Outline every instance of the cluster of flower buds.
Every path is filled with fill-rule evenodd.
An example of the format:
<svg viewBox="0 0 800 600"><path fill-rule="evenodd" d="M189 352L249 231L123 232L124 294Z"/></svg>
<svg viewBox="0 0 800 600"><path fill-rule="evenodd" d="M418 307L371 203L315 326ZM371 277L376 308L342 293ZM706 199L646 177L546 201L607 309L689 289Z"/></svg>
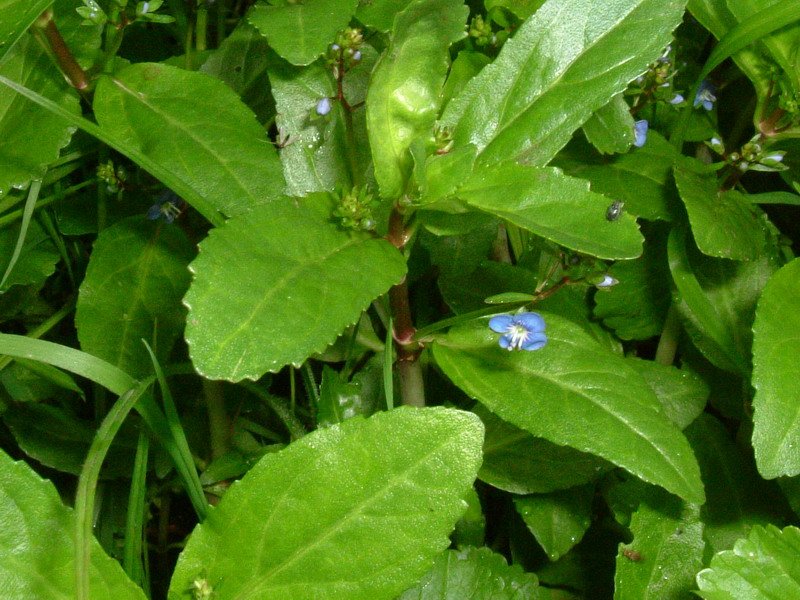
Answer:
<svg viewBox="0 0 800 600"><path fill-rule="evenodd" d="M478 15L473 18L468 27L468 35L475 40L475 44L479 47L492 46L494 47L502 45L508 38L508 31L502 30L494 32L491 23L480 15Z"/></svg>
<svg viewBox="0 0 800 600"><path fill-rule="evenodd" d="M100 164L97 168L97 175L99 179L106 183L107 191L111 193L117 193L124 189L124 184L128 177L126 169L121 165L115 168L113 161L109 160L106 164Z"/></svg>
<svg viewBox="0 0 800 600"><path fill-rule="evenodd" d="M330 45L326 54L326 61L334 69L334 77L338 79L339 76L360 62L362 58L362 49L364 42L362 33L360 29L348 27L338 33L334 43Z"/></svg>
<svg viewBox="0 0 800 600"><path fill-rule="evenodd" d="M127 11L122 22L128 22L136 20L147 21L157 23L171 23L175 20L172 16L163 14L156 14L163 4L165 0L145 0L137 2L131 11ZM75 9L77 13L84 18L82 25L104 25L108 20L108 15L95 0L82 0L84 5ZM117 11L125 9L128 5L128 0L111 0Z"/></svg>
<svg viewBox="0 0 800 600"><path fill-rule="evenodd" d="M379 202L369 193L365 187L355 187L344 190L338 200L336 209L332 212L333 216L339 219L341 224L344 228L356 230L365 231L374 229L376 223L373 216L373 211Z"/></svg>
<svg viewBox="0 0 800 600"><path fill-rule="evenodd" d="M589 286L593 286L602 291L606 291L620 282L608 273L608 266L599 259L576 253L566 255L564 267L572 283L579 283ZM606 220L615 221L621 214L624 205L623 201L615 201L606 209Z"/></svg>
<svg viewBox="0 0 800 600"><path fill-rule="evenodd" d="M673 89L673 80L677 72L672 56L672 46L668 45L660 57L648 67L647 71L635 79L627 94L654 99L656 101L665 102L674 105L680 105L684 100L684 96Z"/></svg>
<svg viewBox="0 0 800 600"><path fill-rule="evenodd" d="M705 143L715 152L724 158L727 163L742 172L751 170L769 172L782 171L789 168L782 162L786 153L782 151L770 151L764 148L760 134L757 134L738 151L726 152L723 142L716 136Z"/></svg>

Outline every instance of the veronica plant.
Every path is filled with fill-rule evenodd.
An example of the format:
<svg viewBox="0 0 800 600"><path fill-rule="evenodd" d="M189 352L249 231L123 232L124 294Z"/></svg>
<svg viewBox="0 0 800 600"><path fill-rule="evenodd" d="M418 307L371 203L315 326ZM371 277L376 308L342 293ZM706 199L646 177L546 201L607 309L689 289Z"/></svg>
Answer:
<svg viewBox="0 0 800 600"><path fill-rule="evenodd" d="M798 239L798 0L553 0L529 2L441 0L307 0L300 2L209 0L6 0L0 20L0 382L0 588L8 599L342 599L761 598L798 595L800 427L796 341L800 336Z"/></svg>

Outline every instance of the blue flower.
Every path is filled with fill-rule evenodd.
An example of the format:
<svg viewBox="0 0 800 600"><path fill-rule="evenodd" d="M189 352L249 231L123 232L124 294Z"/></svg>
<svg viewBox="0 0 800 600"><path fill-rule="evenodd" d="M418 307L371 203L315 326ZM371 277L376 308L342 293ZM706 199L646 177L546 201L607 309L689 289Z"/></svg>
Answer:
<svg viewBox="0 0 800 600"><path fill-rule="evenodd" d="M715 95L716 91L716 87L711 83L704 79L701 83L696 95L693 105L695 107L702 105L708 111L712 110L713 104L717 99Z"/></svg>
<svg viewBox="0 0 800 600"><path fill-rule="evenodd" d="M331 102L329 98L325 97L320 100L316 107L316 113L322 116L326 115L330 112L331 108Z"/></svg>
<svg viewBox="0 0 800 600"><path fill-rule="evenodd" d="M634 131L635 135L634 146L638 147L642 147L646 143L648 127L649 125L647 120L639 120L634 123Z"/></svg>
<svg viewBox="0 0 800 600"><path fill-rule="evenodd" d="M673 97L669 101L670 104L675 105L682 103L684 101L684 97L680 94L679 93L675 93Z"/></svg>
<svg viewBox="0 0 800 600"><path fill-rule="evenodd" d="M597 288L608 288L618 284L620 282L614 278L607 274L604 274L601 282L595 284Z"/></svg>
<svg viewBox="0 0 800 600"><path fill-rule="evenodd" d="M155 220L161 217L168 223L172 223L177 216L181 214L180 204L182 200L176 193L169 189L165 189L160 195L156 203L150 207L145 217L150 220Z"/></svg>
<svg viewBox="0 0 800 600"><path fill-rule="evenodd" d="M547 336L543 333L545 329L544 319L536 312L525 312L513 316L508 314L494 316L489 322L489 328L496 332L505 334L499 340L500 347L510 351L514 349L532 351L542 348L547 342Z"/></svg>

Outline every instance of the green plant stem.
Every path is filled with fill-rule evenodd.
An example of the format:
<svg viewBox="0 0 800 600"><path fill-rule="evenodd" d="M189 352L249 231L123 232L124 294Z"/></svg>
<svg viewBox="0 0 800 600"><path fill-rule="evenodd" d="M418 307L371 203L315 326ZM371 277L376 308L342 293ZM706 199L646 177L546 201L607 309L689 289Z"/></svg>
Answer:
<svg viewBox="0 0 800 600"><path fill-rule="evenodd" d="M131 483L126 521L123 557L123 568L133 581L142 587L144 583L144 575L142 559L142 553L144 537L144 526L147 467L150 439L145 431L141 430L139 434Z"/></svg>
<svg viewBox="0 0 800 600"><path fill-rule="evenodd" d="M672 365L675 357L681 329L680 321L677 310L673 302L669 307L656 352L655 357L656 362L666 365Z"/></svg>
<svg viewBox="0 0 800 600"><path fill-rule="evenodd" d="M398 371L398 376L403 404L407 406L425 407L425 397L424 382L420 361L415 359L413 360L400 360L397 367Z"/></svg>
<svg viewBox="0 0 800 600"><path fill-rule="evenodd" d="M88 186L95 184L95 180L89 180L70 187L56 194L37 200L36 205L37 209L41 208L73 194ZM23 216L23 210L19 209L8 213L0 218L0 229L9 224L14 222Z"/></svg>
<svg viewBox="0 0 800 600"><path fill-rule="evenodd" d="M363 184L362 178L358 165L353 119L352 113L354 109L348 102L344 95L343 86L343 78L345 73L343 61L339 60L338 62L336 82L337 88L337 94L336 98L340 103L342 110L345 128L346 144L346 151L350 173L350 179L353 186L359 186Z"/></svg>
<svg viewBox="0 0 800 600"><path fill-rule="evenodd" d="M198 9L195 28L195 35L196 41L195 45L198 52L206 51L207 44L208 11L205 5L201 5Z"/></svg>
<svg viewBox="0 0 800 600"><path fill-rule="evenodd" d="M210 442L212 459L220 458L230 450L231 422L225 406L224 396L221 382L203 379L203 386L209 422Z"/></svg>
<svg viewBox="0 0 800 600"><path fill-rule="evenodd" d="M275 397L255 384L251 383L243 383L243 387L264 401L276 414L281 420L289 432L292 439L298 439L302 437L307 433L305 428L290 409L285 402L280 399Z"/></svg>
<svg viewBox="0 0 800 600"><path fill-rule="evenodd" d="M53 11L49 9L42 13L35 23L32 29L36 37L51 56L68 81L85 99L89 100L89 80L86 73L77 62L60 33L53 19Z"/></svg>

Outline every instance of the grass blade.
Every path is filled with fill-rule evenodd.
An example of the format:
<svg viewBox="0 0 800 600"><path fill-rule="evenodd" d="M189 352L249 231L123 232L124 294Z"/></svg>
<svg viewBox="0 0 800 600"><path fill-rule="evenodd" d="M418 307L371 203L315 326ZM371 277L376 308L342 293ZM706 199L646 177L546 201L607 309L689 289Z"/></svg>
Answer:
<svg viewBox="0 0 800 600"><path fill-rule="evenodd" d="M29 190L23 212L21 227L17 242L6 270L0 283L0 290L1 290L11 274L20 255L25 241L30 222L42 185L41 179L32 181Z"/></svg>
<svg viewBox="0 0 800 600"><path fill-rule="evenodd" d="M132 580L141 587L145 588L143 565L143 545L147 467L150 440L146 432L141 430L139 435L130 489L125 531L123 555L123 568Z"/></svg>

